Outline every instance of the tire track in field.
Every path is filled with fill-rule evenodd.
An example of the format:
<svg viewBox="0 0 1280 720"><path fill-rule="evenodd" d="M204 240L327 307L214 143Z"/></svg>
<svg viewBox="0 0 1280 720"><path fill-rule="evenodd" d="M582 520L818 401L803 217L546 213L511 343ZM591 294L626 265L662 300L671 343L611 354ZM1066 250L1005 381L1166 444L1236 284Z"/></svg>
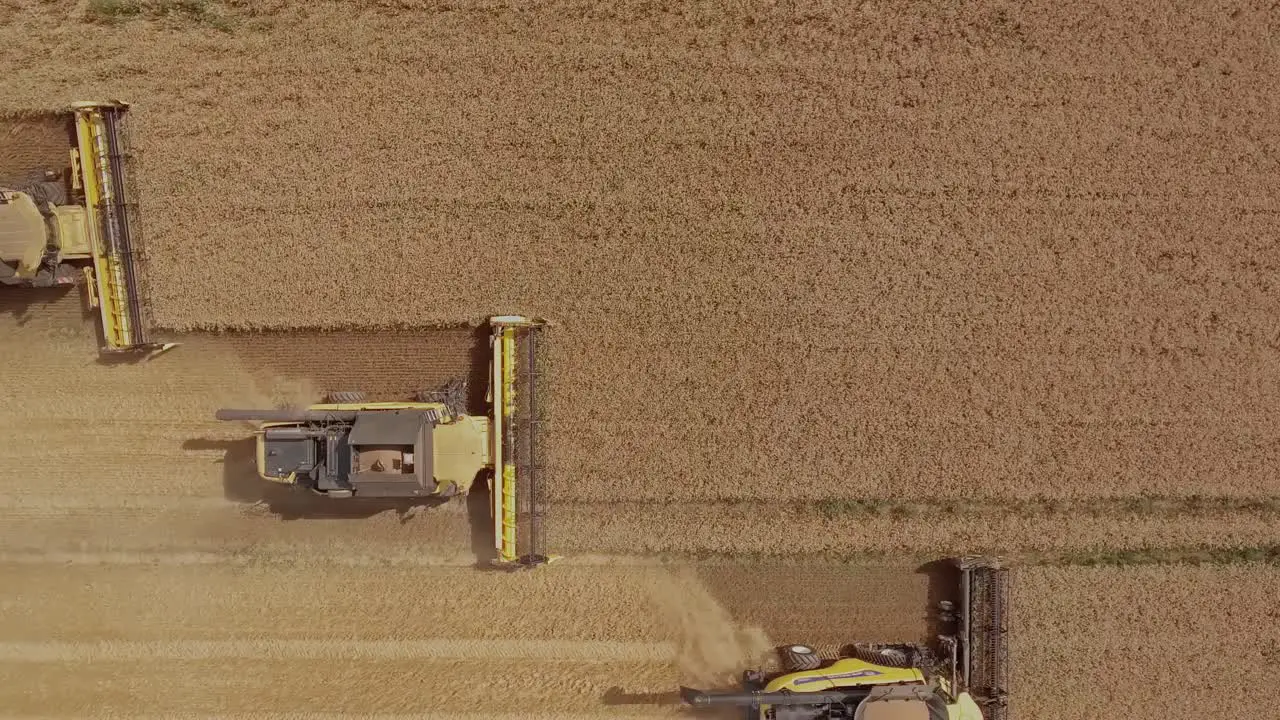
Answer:
<svg viewBox="0 0 1280 720"><path fill-rule="evenodd" d="M117 662L145 660L175 660L247 659L280 661L336 659L353 660L528 660L552 663L652 662L665 664L677 656L675 645L667 642L502 639L498 640L434 638L418 640L279 640L181 641L22 642L0 642L0 662L20 663Z"/></svg>
<svg viewBox="0 0 1280 720"><path fill-rule="evenodd" d="M86 510L111 511L155 510L172 512L193 511L240 507L247 507L219 496L185 496L171 497L147 495L117 495L105 496L83 495L0 495L0 512L17 515L67 515Z"/></svg>
<svg viewBox="0 0 1280 720"><path fill-rule="evenodd" d="M180 713L160 715L147 715L129 714L131 720L350 720L357 718L364 720L604 720L608 718L623 717L633 720L655 720L689 716L683 707L676 706L666 710L613 707L595 712L576 712L534 711L514 713L508 712L484 712L362 713L323 712L306 713L282 712L229 713L225 714ZM32 714L0 714L0 720L84 720L82 715Z"/></svg>
<svg viewBox="0 0 1280 720"><path fill-rule="evenodd" d="M0 707L13 714L133 717L140 714L169 717L182 714L220 715L295 714L405 715L423 713L445 716L494 710L503 715L526 709L536 712L597 713L607 709L610 688L627 681L647 692L671 692L680 682L672 664L639 661L549 662L543 660L419 658L345 660L234 658L175 660L161 658L110 662L0 663Z"/></svg>
<svg viewBox="0 0 1280 720"><path fill-rule="evenodd" d="M257 547L252 552L161 549L153 550L18 550L0 551L0 564L27 565L122 565L126 566L275 565L286 566L329 565L339 567L440 567L473 568L477 565L474 555L461 548L455 552L442 552L406 547L378 554L312 552L300 557L298 546L269 544ZM671 565L673 561L650 556L571 555L557 560L556 567L655 567Z"/></svg>
<svg viewBox="0 0 1280 720"><path fill-rule="evenodd" d="M288 491L279 501L241 502L218 495L159 496L140 494L96 495L26 495L0 494L0 513L18 516L68 516L90 513L98 517L115 513L134 513L139 511L205 513L232 510L239 516L269 518L276 509L282 511L295 510L301 515L311 513L321 517L323 510L338 515L358 515L365 509L376 511L372 515L409 507L408 503L374 500L335 501L290 488L283 488ZM458 501L431 507L431 515L466 515L466 507Z"/></svg>
<svg viewBox="0 0 1280 720"><path fill-rule="evenodd" d="M269 546L254 552L168 551L112 551L40 550L0 552L0 564L26 565L139 566L236 566L259 565L302 566L328 566L353 568L406 566L413 567L470 568L477 566L475 558L464 550L453 553L414 552L408 548L386 555L365 555L318 553L301 556L297 546L277 547ZM610 565L607 561L579 562L575 560L564 564L581 565Z"/></svg>
<svg viewBox="0 0 1280 720"><path fill-rule="evenodd" d="M273 556L287 550L304 559L313 555L412 556L422 554L451 556L474 552L470 521L465 511L445 506L421 509L413 513L379 504L321 503L300 506L290 498L287 503L244 505L217 499L195 499L198 509L154 507L101 509L66 507L0 510L0 544L6 552L207 552Z"/></svg>

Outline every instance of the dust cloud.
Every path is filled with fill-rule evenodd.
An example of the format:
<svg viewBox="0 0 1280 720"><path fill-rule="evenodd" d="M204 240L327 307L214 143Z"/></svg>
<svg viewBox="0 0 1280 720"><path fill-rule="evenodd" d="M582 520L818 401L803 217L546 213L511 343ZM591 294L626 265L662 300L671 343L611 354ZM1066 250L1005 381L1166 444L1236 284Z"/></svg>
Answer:
<svg viewBox="0 0 1280 720"><path fill-rule="evenodd" d="M692 569L684 568L674 570L653 587L652 601L660 617L672 628L677 644L677 663L682 682L710 687L735 686L742 670L758 665L774 646L761 628L739 626L727 610L697 577Z"/></svg>

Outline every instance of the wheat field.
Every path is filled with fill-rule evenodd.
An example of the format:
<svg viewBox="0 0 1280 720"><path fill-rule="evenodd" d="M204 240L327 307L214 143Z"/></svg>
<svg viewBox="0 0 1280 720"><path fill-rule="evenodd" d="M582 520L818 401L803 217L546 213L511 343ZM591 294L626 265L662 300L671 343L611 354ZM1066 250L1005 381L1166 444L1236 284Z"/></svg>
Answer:
<svg viewBox="0 0 1280 720"><path fill-rule="evenodd" d="M0 183L15 183L62 159L53 125L32 113L90 97L129 99L145 234L144 287L153 325L182 347L145 365L97 360L93 324L74 295L5 292L0 299L0 597L0 714L20 716L668 717L677 685L726 683L773 642L925 639L929 581L917 564L957 552L1000 551L1017 561L1016 717L1153 718L1175 703L1190 715L1268 716L1276 655L1274 565L1189 565L1176 560L1270 555L1280 534L1276 404L1280 396L1280 307L1273 284L1280 258L1276 10L1265 3L759 3L530 2L322 1L9 0L1 3ZM483 378L483 317L516 312L547 317L551 548L570 557L539 575L493 576L472 569L486 542L482 508L462 500L413 516L385 507L338 511L256 481L248 427L212 421L218 406L305 403L336 389L400 398L458 375ZM1080 568L1098 559L1172 558L1172 565Z"/></svg>
<svg viewBox="0 0 1280 720"><path fill-rule="evenodd" d="M1267 717L1275 714L1270 694L1253 690L1273 686L1280 678L1276 662L1280 650L1280 615L1274 599L1280 588L1280 572L1275 565L1244 565L1221 567L1057 568L1026 569L1017 574L1013 661L1020 692L1015 700L1018 718L1168 718L1170 702L1186 717Z"/></svg>
<svg viewBox="0 0 1280 720"><path fill-rule="evenodd" d="M934 496L1257 495L1275 494L1277 370L1276 230L1275 54L1266 7L1132 5L1100 15L1100 6L911 3L898 7L819 2L793 6L741 3L717 12L692 4L538 2L519 12L479 3L360 2L209 4L219 18L87 22L81 4L20 2L0 33L2 59L27 71L0 78L0 96L11 108L37 108L104 93L134 100L153 320L168 329L453 324L504 311L542 314L556 321L557 498L635 500ZM84 52L32 62L46 42L75 34Z"/></svg>

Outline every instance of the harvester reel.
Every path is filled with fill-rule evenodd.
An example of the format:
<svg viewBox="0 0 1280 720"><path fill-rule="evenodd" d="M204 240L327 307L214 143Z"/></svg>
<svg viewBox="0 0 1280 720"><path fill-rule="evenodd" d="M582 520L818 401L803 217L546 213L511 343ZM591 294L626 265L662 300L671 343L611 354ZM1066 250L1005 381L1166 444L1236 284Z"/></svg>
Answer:
<svg viewBox="0 0 1280 720"><path fill-rule="evenodd" d="M787 645L782 650L782 656L785 669L791 672L812 670L821 666L822 660L819 654L811 647L804 645Z"/></svg>
<svg viewBox="0 0 1280 720"><path fill-rule="evenodd" d="M366 397L365 393L357 391L340 391L327 393L326 397L329 402L335 404L354 404L366 402Z"/></svg>

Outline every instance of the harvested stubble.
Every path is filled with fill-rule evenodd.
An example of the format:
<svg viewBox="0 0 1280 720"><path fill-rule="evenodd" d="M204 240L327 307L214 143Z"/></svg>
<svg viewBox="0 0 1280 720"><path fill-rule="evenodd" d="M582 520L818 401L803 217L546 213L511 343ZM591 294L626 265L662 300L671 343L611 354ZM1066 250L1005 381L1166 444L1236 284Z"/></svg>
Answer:
<svg viewBox="0 0 1280 720"><path fill-rule="evenodd" d="M181 347L147 362L106 362L96 355L94 316L85 314L77 291L0 292L0 365L8 370L0 413L0 521L0 552L50 552L73 558L78 553L134 556L158 550L193 553L232 552L244 558L338 556L354 561L409 557L475 562L474 544L483 545L484 538L474 538L466 506L460 502L439 508L417 522L401 523L393 512L367 517L385 506L331 504L256 477L251 425L213 420L218 407L269 407L314 401L316 393L306 380L277 377L288 369L244 350L234 338L184 336ZM351 358L330 358L330 368L350 367ZM280 522L301 517L329 518L327 522ZM429 366L430 353L424 346L420 360Z"/></svg>
<svg viewBox="0 0 1280 720"><path fill-rule="evenodd" d="M346 3L277 3L244 16L231 34L139 21L91 27L44 3L24 2L0 32L0 60L29 69L0 78L4 103L28 108L107 93L136 100L156 320L172 328L449 323L517 310L556 318L556 498L688 498L985 494L1276 493L1278 365L1275 348L1280 302L1270 288L1279 262L1275 128L1280 96L1272 91L1279 64L1265 7L968 3L963 6L820 3L797 7L545 3L520 10L398 2L395 11ZM31 62L50 42L73 31L83 52Z"/></svg>
<svg viewBox="0 0 1280 720"><path fill-rule="evenodd" d="M1018 572L1015 593L1012 666L1015 670L1015 711L1018 718L1112 719L1143 720L1168 717L1173 706L1178 716L1234 718L1275 716L1274 697L1259 688L1273 688L1280 680L1276 659L1280 651L1280 629L1275 600L1280 588L1280 569L1273 565L1243 565L1226 567L1196 566L1025 569Z"/></svg>
<svg viewBox="0 0 1280 720"><path fill-rule="evenodd" d="M330 712L500 710L523 705L545 711L601 711L605 693L614 685L626 692L668 697L680 682L722 685L772 647L776 637L834 645L852 639L910 638L924 635L928 578L900 565L811 565L802 574L789 567L742 564L684 566L581 564L570 561L536 574L493 574L460 567L379 565L315 568L233 563L224 555L219 563L126 563L0 562L0 569L13 581L0 590L7 611L0 621L0 675L6 688L27 688L24 693L0 691L6 708L64 712L128 712L143 705L156 714L180 708L185 712ZM344 694L333 693L315 667L327 664L344 667ZM431 673L436 691L427 694L399 684L413 672ZM114 678L73 693L71 676ZM484 680L500 665L503 692L492 696L493 680ZM826 625L807 611L848 621ZM771 604L787 605L787 612L769 612Z"/></svg>
<svg viewBox="0 0 1280 720"><path fill-rule="evenodd" d="M156 715L285 712L308 714L449 712L533 708L545 711L596 711L609 688L623 683L652 692L674 687L681 681L684 628L670 625L648 598L673 581L658 569L573 568L535 576L478 573L470 568L350 568L327 573L301 568L209 566L70 566L52 563L0 566L10 582L0 593L7 610L0 625L0 705L17 713ZM433 678L427 693L422 678ZM491 679L501 667L501 682Z"/></svg>

